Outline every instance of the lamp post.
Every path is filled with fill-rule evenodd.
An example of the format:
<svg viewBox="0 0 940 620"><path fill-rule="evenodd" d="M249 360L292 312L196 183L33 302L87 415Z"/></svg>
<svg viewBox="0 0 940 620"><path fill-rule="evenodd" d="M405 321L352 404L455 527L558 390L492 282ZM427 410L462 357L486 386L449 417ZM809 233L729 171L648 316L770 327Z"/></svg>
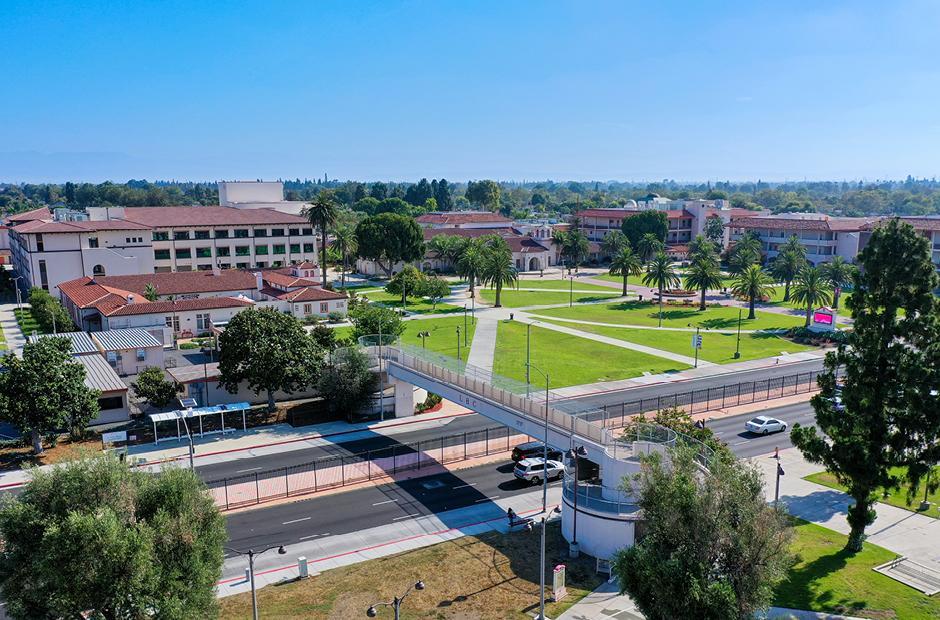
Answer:
<svg viewBox="0 0 940 620"><path fill-rule="evenodd" d="M461 331L459 325L456 329L457 341L457 349L458 369L459 367L459 363L461 360L461 344L460 335Z"/></svg>
<svg viewBox="0 0 940 620"><path fill-rule="evenodd" d="M781 465L778 460L777 466L776 477L776 484L775 495L774 506L776 509L779 498L780 484L780 479L785 473Z"/></svg>
<svg viewBox="0 0 940 620"><path fill-rule="evenodd" d="M577 541L577 527L578 505L579 458L588 455L584 446L579 446L569 451L569 455L574 463L574 496L573 509L574 513L573 524L573 533L571 545L569 547L569 555L573 558L579 557L579 549Z"/></svg>
<svg viewBox="0 0 940 620"><path fill-rule="evenodd" d="M467 306L465 303L463 308L464 330L464 346L467 346L467 340L468 336L467 335L468 331L467 320Z"/></svg>
<svg viewBox="0 0 940 620"><path fill-rule="evenodd" d="M693 344L694 350L694 368L697 368L698 362L699 353L700 345L700 327L697 326Z"/></svg>
<svg viewBox="0 0 940 620"><path fill-rule="evenodd" d="M21 313L22 311L21 293L16 281L23 277L20 275L13 278L13 283L16 295L17 303L17 308Z"/></svg>
<svg viewBox="0 0 940 620"><path fill-rule="evenodd" d="M194 471L194 443L192 435L188 426L187 415L182 415L182 418L185 430L186 430L189 446L189 463L191 471ZM185 414L188 412L182 411L181 413Z"/></svg>
<svg viewBox="0 0 940 620"><path fill-rule="evenodd" d="M258 612L255 582L254 559L254 555L260 555L272 549L278 549L278 554L283 555L287 553L283 545L274 545L257 552L252 549L245 551L241 551L227 547L225 549L238 555L247 555L249 559L249 573L252 598L252 608L253 620L258 620L259 616Z"/></svg>
<svg viewBox="0 0 940 620"><path fill-rule="evenodd" d="M431 335L428 331L420 331L417 335L422 341L422 348L425 349L426 347L425 339Z"/></svg>
<svg viewBox="0 0 940 620"><path fill-rule="evenodd" d="M379 317L379 331L378 354L378 369L380 380L380 418L383 422L385 418L384 397L385 384L382 367L382 324L383 322L381 317Z"/></svg>
<svg viewBox="0 0 940 620"><path fill-rule="evenodd" d="M734 354L734 359L740 359L740 345L741 329L742 315L743 309L739 308L738 326L737 333L737 339L736 350Z"/></svg>
<svg viewBox="0 0 940 620"><path fill-rule="evenodd" d="M573 276L569 276L569 307L573 307Z"/></svg>
<svg viewBox="0 0 940 620"><path fill-rule="evenodd" d="M548 458L548 431L549 427L548 423L549 413L549 375L533 365L527 363L527 369L531 368L535 370L545 378L545 408L544 427L543 450L543 464L547 466ZM543 505L543 513L547 510L547 480L543 480L543 497L542 501Z"/></svg>
<svg viewBox="0 0 940 620"><path fill-rule="evenodd" d="M546 524L548 515L543 513L540 522L541 529L540 550L540 593L539 614L536 620L545 620L545 575L546 535ZM556 505L552 512L557 513L561 511ZM531 523L527 527L531 532Z"/></svg>
<svg viewBox="0 0 940 620"><path fill-rule="evenodd" d="M377 617L377 606L388 606L393 608L395 620L400 620L400 608L406 597L413 591L420 591L425 589L425 585L423 581L419 580L409 588L403 595L394 597L392 601L384 602L378 602L370 606L367 610L366 615L371 618Z"/></svg>

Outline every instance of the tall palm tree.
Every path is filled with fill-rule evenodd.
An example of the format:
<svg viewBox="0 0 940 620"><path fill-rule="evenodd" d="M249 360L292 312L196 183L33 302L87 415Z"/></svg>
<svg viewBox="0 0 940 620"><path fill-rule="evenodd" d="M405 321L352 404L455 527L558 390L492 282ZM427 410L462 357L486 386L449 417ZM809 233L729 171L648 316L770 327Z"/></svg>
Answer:
<svg viewBox="0 0 940 620"><path fill-rule="evenodd" d="M604 237L600 244L600 248L605 255L612 258L618 255L623 247L630 244L625 234L619 230L611 230Z"/></svg>
<svg viewBox="0 0 940 620"><path fill-rule="evenodd" d="M654 286L658 289L659 295L659 327L662 327L663 311L663 291L670 288L679 286L680 279L669 258L664 252L659 251L647 266L646 274L643 279L644 284L648 286Z"/></svg>
<svg viewBox="0 0 940 620"><path fill-rule="evenodd" d="M801 258L805 261L807 253L806 247L802 244L796 235L791 235L783 245L779 249L780 252L792 252Z"/></svg>
<svg viewBox="0 0 940 620"><path fill-rule="evenodd" d="M460 276L468 279L470 284L470 292L472 297L474 293L476 280L480 277L483 265L484 254L483 249L479 243L475 240L467 244L462 253L458 258L456 264L457 272Z"/></svg>
<svg viewBox="0 0 940 620"><path fill-rule="evenodd" d="M752 321L755 317L755 303L756 299L773 294L776 288L773 287L771 278L759 265L753 264L746 268L735 277L732 286L732 291L735 295L748 299L749 303L749 312L748 319Z"/></svg>
<svg viewBox="0 0 940 620"><path fill-rule="evenodd" d="M686 275L686 287L695 290L701 290L700 307L700 311L706 310L706 292L710 289L717 289L721 288L723 281L718 262L713 254L701 253L694 257L690 267Z"/></svg>
<svg viewBox="0 0 940 620"><path fill-rule="evenodd" d="M630 276L639 276L642 272L642 265L640 259L632 250L632 249L627 241L617 253L613 255L609 270L609 274L623 277L623 288L622 293L624 297L628 294L628 280Z"/></svg>
<svg viewBox="0 0 940 620"><path fill-rule="evenodd" d="M510 285L517 280L517 273L512 263L512 256L507 246L506 248L488 248L485 254L482 266L481 281L495 289L495 307L501 307L501 292L504 285Z"/></svg>
<svg viewBox="0 0 940 620"><path fill-rule="evenodd" d="M324 190L319 192L314 201L305 209L305 214L312 226L320 230L321 242L321 257L322 283L325 288L327 284L327 233L329 228L335 224L338 214L338 208L331 191Z"/></svg>
<svg viewBox="0 0 940 620"><path fill-rule="evenodd" d="M749 266L760 261L761 255L761 243L758 237L748 231L731 247L731 258L729 261L732 273L741 273L746 270Z"/></svg>
<svg viewBox="0 0 940 620"><path fill-rule="evenodd" d="M334 231L335 245L341 256L342 263L341 282L342 289L345 289L345 276L348 269L348 256L357 252L357 240L354 230L349 226L338 226Z"/></svg>
<svg viewBox="0 0 940 620"><path fill-rule="evenodd" d="M663 251L665 247L662 241L653 233L646 233L641 237L637 243L637 249L644 263L648 263L653 256Z"/></svg>
<svg viewBox="0 0 940 620"><path fill-rule="evenodd" d="M462 238L452 235L438 234L431 238L427 243L427 248L436 253L444 265L452 265L455 258L458 254L458 247Z"/></svg>
<svg viewBox="0 0 940 620"><path fill-rule="evenodd" d="M821 269L827 281L833 288L833 308L838 311L841 292L844 287L852 283L853 277L858 270L856 266L837 255L829 262L822 265Z"/></svg>
<svg viewBox="0 0 940 620"><path fill-rule="evenodd" d="M797 275L806 265L806 260L804 255L792 249L786 249L776 256L771 265L771 270L772 274L777 280L785 282L785 288L783 302L790 302L790 290L792 281Z"/></svg>
<svg viewBox="0 0 940 620"><path fill-rule="evenodd" d="M697 256L714 256L716 252L716 244L714 243L703 235L699 234L689 243L688 256L693 262Z"/></svg>
<svg viewBox="0 0 940 620"><path fill-rule="evenodd" d="M805 327L809 327L811 320L813 307L830 304L832 292L829 283L821 270L814 267L806 267L799 273L794 282L793 291L793 298L797 303L804 304L806 309L805 322Z"/></svg>

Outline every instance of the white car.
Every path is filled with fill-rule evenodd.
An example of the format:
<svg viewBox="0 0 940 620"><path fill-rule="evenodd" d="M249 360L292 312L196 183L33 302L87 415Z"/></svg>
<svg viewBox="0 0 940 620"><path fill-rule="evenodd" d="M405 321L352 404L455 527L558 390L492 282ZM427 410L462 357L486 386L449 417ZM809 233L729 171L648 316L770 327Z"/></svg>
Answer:
<svg viewBox="0 0 940 620"><path fill-rule="evenodd" d="M513 471L514 476L519 479L528 481L534 484L538 484L545 480L556 480L561 478L564 472L564 466L561 462L552 460L545 461L541 458L527 458L518 462Z"/></svg>
<svg viewBox="0 0 940 620"><path fill-rule="evenodd" d="M758 416L745 423L745 430L757 434L766 435L773 433L786 431L787 427L787 423L775 418L764 416Z"/></svg>

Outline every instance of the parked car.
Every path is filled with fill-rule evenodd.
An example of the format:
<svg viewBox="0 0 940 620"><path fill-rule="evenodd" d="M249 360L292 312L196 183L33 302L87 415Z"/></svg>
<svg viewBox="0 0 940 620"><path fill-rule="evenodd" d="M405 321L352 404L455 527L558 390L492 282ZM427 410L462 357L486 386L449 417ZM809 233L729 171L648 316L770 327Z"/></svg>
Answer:
<svg viewBox="0 0 940 620"><path fill-rule="evenodd" d="M845 408L841 395L841 392L837 392L834 396L830 398L834 411L839 412L844 412Z"/></svg>
<svg viewBox="0 0 940 620"><path fill-rule="evenodd" d="M745 430L756 434L767 435L771 433L787 431L787 423L775 418L764 416L758 416L745 423Z"/></svg>
<svg viewBox="0 0 940 620"><path fill-rule="evenodd" d="M560 461L554 460L548 460L547 465L543 458L527 458L518 462L513 471L514 476L519 479L528 481L534 484L539 484L546 480L557 480L561 478L564 472L564 466Z"/></svg>
<svg viewBox="0 0 940 620"><path fill-rule="evenodd" d="M544 457L544 444L539 441L532 441L515 446L512 451L511 458L513 462L518 462L527 458ZM562 452L549 446L548 451L548 460L562 461Z"/></svg>

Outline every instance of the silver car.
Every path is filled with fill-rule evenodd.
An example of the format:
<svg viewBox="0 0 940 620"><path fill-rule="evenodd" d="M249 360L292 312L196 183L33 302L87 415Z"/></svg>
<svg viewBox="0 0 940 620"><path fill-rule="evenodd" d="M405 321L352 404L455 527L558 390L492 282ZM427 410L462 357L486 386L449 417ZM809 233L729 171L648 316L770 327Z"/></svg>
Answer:
<svg viewBox="0 0 940 620"><path fill-rule="evenodd" d="M564 466L561 462L552 460L544 461L541 457L523 459L517 463L513 471L514 476L519 479L528 481L534 484L539 484L544 480L556 480L561 478L564 472Z"/></svg>
<svg viewBox="0 0 940 620"><path fill-rule="evenodd" d="M786 431L787 427L786 423L778 419L766 416L758 416L745 423L745 430L755 434L766 435L773 433Z"/></svg>

